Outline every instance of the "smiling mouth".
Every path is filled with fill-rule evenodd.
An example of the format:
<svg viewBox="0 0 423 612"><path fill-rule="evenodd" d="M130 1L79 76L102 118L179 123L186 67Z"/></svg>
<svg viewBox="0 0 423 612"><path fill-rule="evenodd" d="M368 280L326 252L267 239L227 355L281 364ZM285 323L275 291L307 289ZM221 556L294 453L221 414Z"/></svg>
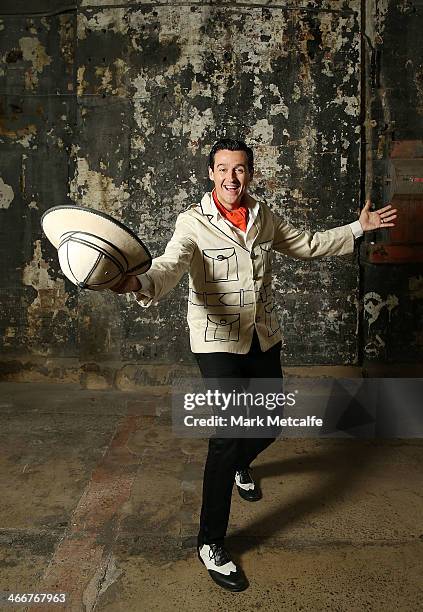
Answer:
<svg viewBox="0 0 423 612"><path fill-rule="evenodd" d="M231 193L235 193L239 188L239 186L228 186L224 185L224 189Z"/></svg>

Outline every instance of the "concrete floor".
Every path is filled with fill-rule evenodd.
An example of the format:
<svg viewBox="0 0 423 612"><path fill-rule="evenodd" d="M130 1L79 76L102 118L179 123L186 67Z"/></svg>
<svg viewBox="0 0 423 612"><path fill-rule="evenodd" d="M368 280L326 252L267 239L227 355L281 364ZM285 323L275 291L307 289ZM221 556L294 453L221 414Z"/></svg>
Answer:
<svg viewBox="0 0 423 612"><path fill-rule="evenodd" d="M251 587L238 595L217 588L196 556L194 547L201 496L202 469L208 441L172 437L166 395L82 390L75 385L2 383L0 387L1 430L0 507L0 591L67 592L70 598L66 610L140 611L297 610L317 611L421 611L423 598L423 440L402 441L310 440L279 440L259 457L256 469L264 494L263 501L251 505L234 494L227 546L246 571ZM0 609L55 610L55 606L4 607Z"/></svg>

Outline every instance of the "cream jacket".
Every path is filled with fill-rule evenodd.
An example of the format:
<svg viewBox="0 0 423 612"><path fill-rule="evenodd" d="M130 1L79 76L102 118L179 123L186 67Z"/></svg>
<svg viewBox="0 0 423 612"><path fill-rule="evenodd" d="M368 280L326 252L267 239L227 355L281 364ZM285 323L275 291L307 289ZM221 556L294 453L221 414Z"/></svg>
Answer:
<svg viewBox="0 0 423 612"><path fill-rule="evenodd" d="M272 292L272 260L274 251L299 259L305 259L353 253L354 237L363 234L359 222L316 233L296 229L272 212L266 204L257 202L247 194L247 205L257 213L247 237L243 238L220 214L213 201L211 193L206 193L199 204L195 204L177 217L174 234L166 247L164 254L154 259L150 271L139 277L143 288L133 295L144 308L155 304L177 285L185 272L189 273L188 320L191 348L194 353L213 352L247 353L251 344L254 328L256 328L262 350L267 350L282 339Z"/></svg>

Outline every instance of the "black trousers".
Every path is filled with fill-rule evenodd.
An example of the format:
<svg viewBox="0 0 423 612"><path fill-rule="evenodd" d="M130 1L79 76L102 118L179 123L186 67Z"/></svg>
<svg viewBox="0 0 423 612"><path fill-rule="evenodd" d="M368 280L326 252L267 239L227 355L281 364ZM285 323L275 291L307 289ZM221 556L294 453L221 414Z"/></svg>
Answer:
<svg viewBox="0 0 423 612"><path fill-rule="evenodd" d="M208 452L204 472L202 505L200 517L200 527L198 537L198 545L216 543L223 544L228 525L235 472L239 469L248 468L253 460L274 441L276 437L268 438L224 438L212 436L209 440ZM213 353L194 353L203 378L221 379L224 387L224 379L230 378L235 379L267 378L282 379L282 370L280 360L281 341L265 352L261 351L256 331L254 331L253 341L249 352L244 355L223 352Z"/></svg>

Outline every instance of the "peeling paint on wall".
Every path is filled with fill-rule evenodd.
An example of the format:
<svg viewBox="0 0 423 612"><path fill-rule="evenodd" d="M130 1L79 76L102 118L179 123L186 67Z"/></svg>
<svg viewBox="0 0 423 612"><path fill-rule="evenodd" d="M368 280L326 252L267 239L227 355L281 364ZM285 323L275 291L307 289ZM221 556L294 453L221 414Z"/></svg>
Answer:
<svg viewBox="0 0 423 612"><path fill-rule="evenodd" d="M77 35L80 40L84 40L87 36L87 31L90 32L94 31L102 32L109 31L118 34L124 35L128 33L128 29L127 12L121 8L108 8L99 12L93 13L90 11L86 13L79 13L77 21L78 26ZM106 3L110 5L110 2Z"/></svg>
<svg viewBox="0 0 423 612"><path fill-rule="evenodd" d="M5 183L4 181L0 176L0 208L4 209L9 207L14 198L14 194L12 186Z"/></svg>
<svg viewBox="0 0 423 612"><path fill-rule="evenodd" d="M34 288L36 292L36 296L28 308L27 314L28 318L28 324L26 340L30 348L37 354L41 354L48 355L51 351L49 347L41 348L39 344L39 333L44 322L47 318L52 331L52 333L55 327L55 318L60 314L66 313L70 320L76 316L70 311L67 305L68 294L65 287L65 283L63 278L54 279L49 276L49 263L43 258L41 246L41 241L37 240L34 246L33 259L24 267L22 275L22 280L23 284Z"/></svg>
<svg viewBox="0 0 423 612"><path fill-rule="evenodd" d="M11 140L13 140L18 144L26 148L30 148L31 144L34 143L37 132L37 128L34 124L30 124L23 128L19 128L15 130L8 129L5 125L1 123L1 118L0 121L0 136L3 136Z"/></svg>
<svg viewBox="0 0 423 612"><path fill-rule="evenodd" d="M75 176L70 183L70 196L74 201L80 205L100 210L117 217L121 217L122 209L124 202L131 196L126 189L127 185L123 184L119 186L115 185L112 177L90 169L88 160L77 156L76 161L77 163Z"/></svg>
<svg viewBox="0 0 423 612"><path fill-rule="evenodd" d="M369 292L364 295L364 310L367 315L369 328L379 317L383 308L387 308L389 320L390 320L392 310L396 308L399 304L399 300L397 296L393 295L388 295L385 300L376 292Z"/></svg>
<svg viewBox="0 0 423 612"><path fill-rule="evenodd" d="M38 83L39 74L44 70L44 68L50 64L52 60L47 54L45 48L36 38L30 37L23 37L19 39L19 45L22 52L22 56L24 60L28 61L33 65L25 72L25 79L26 89L30 90L34 90Z"/></svg>

